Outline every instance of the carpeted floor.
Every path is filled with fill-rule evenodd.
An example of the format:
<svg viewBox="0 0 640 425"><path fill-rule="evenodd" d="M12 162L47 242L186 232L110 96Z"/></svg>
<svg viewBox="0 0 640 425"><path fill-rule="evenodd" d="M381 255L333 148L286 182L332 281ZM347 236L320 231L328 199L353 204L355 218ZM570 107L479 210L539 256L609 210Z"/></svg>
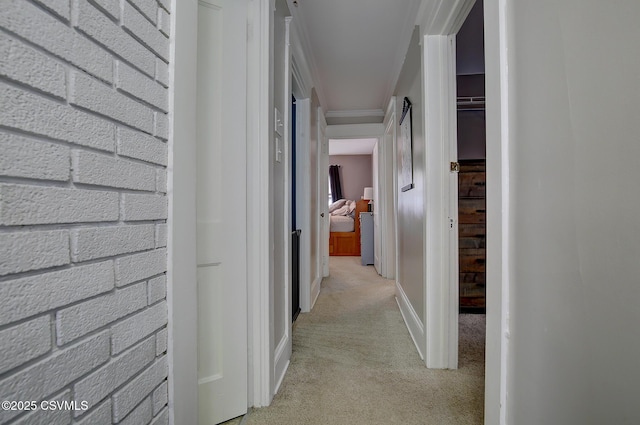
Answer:
<svg viewBox="0 0 640 425"><path fill-rule="evenodd" d="M243 425L336 424L364 425L379 424L451 425L483 424L485 315L460 315L459 370L428 370L418 354L404 323L396 302L393 281L380 278L372 266L360 266L360 257L331 257L330 268L331 276L323 280L321 292L313 311L299 316L293 332L293 352L289 369L278 393L269 407L252 410L243 421ZM240 418L228 423L241 423Z"/></svg>

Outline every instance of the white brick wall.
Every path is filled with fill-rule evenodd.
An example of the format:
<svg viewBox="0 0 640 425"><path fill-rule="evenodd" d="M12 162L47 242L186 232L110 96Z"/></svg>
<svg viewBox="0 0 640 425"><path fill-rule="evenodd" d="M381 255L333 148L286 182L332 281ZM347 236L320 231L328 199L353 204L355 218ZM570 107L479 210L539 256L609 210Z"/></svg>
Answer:
<svg viewBox="0 0 640 425"><path fill-rule="evenodd" d="M160 0L0 0L0 400L50 400L88 402L89 410L46 412L0 411L0 424L31 424L168 424L167 286L167 178L169 123L169 37L172 32L170 1Z"/></svg>

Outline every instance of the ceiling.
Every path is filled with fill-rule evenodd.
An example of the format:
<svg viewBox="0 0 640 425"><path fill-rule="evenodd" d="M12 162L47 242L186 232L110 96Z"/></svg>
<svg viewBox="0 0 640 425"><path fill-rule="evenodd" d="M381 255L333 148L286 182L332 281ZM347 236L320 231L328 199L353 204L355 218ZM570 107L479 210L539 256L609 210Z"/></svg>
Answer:
<svg viewBox="0 0 640 425"><path fill-rule="evenodd" d="M289 0L290 9L306 50L319 99L325 111L328 124L379 123L383 121L385 109L395 87L409 43L421 0Z"/></svg>
<svg viewBox="0 0 640 425"><path fill-rule="evenodd" d="M329 139L329 155L371 155L377 139L373 138L367 139Z"/></svg>

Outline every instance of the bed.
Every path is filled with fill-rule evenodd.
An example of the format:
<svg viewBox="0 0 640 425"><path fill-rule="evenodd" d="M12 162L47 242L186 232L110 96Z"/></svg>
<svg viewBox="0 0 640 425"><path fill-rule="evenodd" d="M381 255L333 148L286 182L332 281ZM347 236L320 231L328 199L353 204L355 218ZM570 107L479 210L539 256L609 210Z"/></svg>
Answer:
<svg viewBox="0 0 640 425"><path fill-rule="evenodd" d="M359 214L368 210L368 200L353 201L341 200L345 202L340 205L340 200L330 206L330 210L329 256L361 256L360 233L360 225ZM351 211L345 211L345 205L349 210L348 205L349 201L355 203L355 208Z"/></svg>

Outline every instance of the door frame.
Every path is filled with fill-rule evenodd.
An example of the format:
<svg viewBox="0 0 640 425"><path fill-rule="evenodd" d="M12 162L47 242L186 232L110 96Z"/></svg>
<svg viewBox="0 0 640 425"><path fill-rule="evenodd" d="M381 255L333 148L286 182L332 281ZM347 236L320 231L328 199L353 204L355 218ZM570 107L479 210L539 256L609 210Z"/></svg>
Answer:
<svg viewBox="0 0 640 425"><path fill-rule="evenodd" d="M380 146L385 143L385 125L381 123L371 123L367 124L327 125L326 136L327 140L352 139L377 139L377 145ZM385 255L391 255L395 258L396 254L395 251L391 252L388 246L384 245L384 251L381 256L385 259ZM324 181L326 185L328 177L328 152L327 155L327 166L324 172ZM383 187L386 192L384 199L388 199L389 193L387 192L393 189L389 187ZM326 253L328 257L328 241L327 243ZM380 231L384 231L382 227Z"/></svg>
<svg viewBox="0 0 640 425"><path fill-rule="evenodd" d="M379 175L380 189L380 205L383 209L384 217L391 217L391 220L383 220L381 224L382 262L381 266L382 276L389 279L395 279L398 266L397 249L397 166L396 160L397 136L396 97L392 96L387 107L383 123L385 129L382 138L382 145L381 166L384 176L381 180Z"/></svg>
<svg viewBox="0 0 640 425"><path fill-rule="evenodd" d="M171 135L168 142L168 195L167 294L169 323L168 330L169 389L170 424L196 424L198 420L197 361L197 292L196 261L196 177L195 173L196 155L196 110L197 30L198 2L174 1L172 5L171 21L172 31L170 50L170 74L169 96Z"/></svg>
<svg viewBox="0 0 640 425"><path fill-rule="evenodd" d="M170 86L169 93L171 137L169 141L168 182L169 213L167 222L168 230L168 285L167 292L169 320L168 337L170 424L197 423L197 326L196 231L196 177L195 173L196 155L197 27L198 1L173 1L172 6L171 23L173 31L170 47ZM248 38L247 59L247 207L248 351L248 405L257 407L269 405L272 399L273 337L269 319L271 312L269 278L270 274L269 251L269 115L272 89L269 68L272 53L270 47L270 32L273 22L273 1L249 0L247 26L252 32Z"/></svg>
<svg viewBox="0 0 640 425"><path fill-rule="evenodd" d="M509 55L509 40L514 30L507 25L509 9L509 0L484 0L485 64L486 120L486 205L491 214L487 215L486 225L487 229L486 250L487 255L486 272L486 329L485 374L485 424L507 425L508 398L509 336L510 261L512 238L510 227L510 208L509 169L510 141L509 115L510 103L508 59Z"/></svg>
<svg viewBox="0 0 640 425"><path fill-rule="evenodd" d="M455 35L461 27L476 0L461 0L445 7L441 1L422 2L418 17L421 33L423 98L425 115L424 126L427 151L425 169L427 170L424 201L424 210L426 214L425 256L424 260L425 280L425 338L424 355L427 368L457 368L458 358L458 284L457 257L454 253L457 243L457 200L452 199L453 185L457 186L457 176L451 174L449 163L458 159L451 156L457 146L456 125L456 102Z"/></svg>
<svg viewBox="0 0 640 425"><path fill-rule="evenodd" d="M452 210L452 204L458 200L452 200L450 187L454 179L457 188L457 176L450 171L449 163L458 159L451 156L453 145L457 144L455 106L455 35L433 35L426 33L423 37L423 93L425 117L426 159L426 177L424 207L426 214L425 263L424 267L426 278L425 303L425 328L426 344L424 348L426 366L430 368L443 368L456 369L458 361L458 281L457 256L451 253L457 250L457 216Z"/></svg>
<svg viewBox="0 0 640 425"><path fill-rule="evenodd" d="M271 113L273 102L273 80L271 70L274 52L271 48L275 1L250 0L247 30L252 32L248 38L248 55L247 102L248 108L247 153L248 159L247 164L248 248L248 284L249 326L248 333L250 357L248 366L249 388L248 400L249 406L258 407L268 406L273 398L274 382L274 329L271 321L273 289L270 284L271 275L269 226L271 221L269 205L270 143L272 131Z"/></svg>
<svg viewBox="0 0 640 425"><path fill-rule="evenodd" d="M312 295L311 262L311 245L310 241L311 229L311 196L315 196L315 189L310 188L310 177L308 171L301 165L309 162L309 150L311 123L311 114L316 112L311 111L311 102L313 82L304 50L301 36L294 17L289 27L290 35L291 67L292 91L297 100L296 117L291 118L296 121L296 153L298 166L296 170L296 184L297 214L296 221L298 226L302 231L300 239L300 304L301 312L310 312L315 300Z"/></svg>
<svg viewBox="0 0 640 425"><path fill-rule="evenodd" d="M509 101L508 42L513 30L507 26L510 0L484 0L486 114L487 208L492 213L487 216L487 271L485 377L485 424L507 424L509 325L509 291L511 235L509 227L510 212L509 207ZM429 72L439 72L439 68L447 66L447 62L455 61L455 49L442 48L429 50L426 45L430 35L445 35L457 33L476 0L463 0L444 8L442 1L423 1L418 15L424 52L423 81L427 86ZM446 115L427 114L426 126L442 126L450 129L455 116L455 92L444 96L438 89L455 87L455 67L449 66L449 71L440 74L444 80L425 88L425 93L434 94L440 97L442 103L438 111ZM431 321L432 326L442 324L449 328L444 332L432 332L431 336L451 337L453 332L457 332L457 317L454 323L452 307L457 301L452 295L451 286L459 284L450 278L439 280L445 283L440 295L449 294L449 300L444 296L439 304L434 299L436 309L440 309L435 321ZM448 140L428 138L426 148L429 153L433 147L441 152L457 141L450 136ZM443 351L436 354L440 360L452 359L446 351L451 348L451 340L428 338L431 344L439 344ZM426 208L440 208L450 204L446 196L427 200ZM448 180L445 161L440 161L440 170L432 184ZM427 281L427 290L438 284L432 275ZM442 271L453 275L451 267L441 266ZM435 306L428 301L427 308ZM444 250L446 255L450 255L450 250ZM446 194L451 191L440 191Z"/></svg>
<svg viewBox="0 0 640 425"><path fill-rule="evenodd" d="M318 272L320 279L317 289L313 288L314 304L320 292L320 283L323 277L329 277L329 223L328 200L328 178L329 160L328 137L326 136L327 124L325 116L321 107L318 107L317 114L318 132L317 178L318 186L316 190L318 199L317 203L318 207L318 235L319 239Z"/></svg>
<svg viewBox="0 0 640 425"><path fill-rule="evenodd" d="M292 315L292 299L291 258L292 254L291 233L291 204L292 200L291 183L291 124L292 116L291 105L292 83L290 39L292 17L285 17L284 55L284 92L283 96L284 102L281 113L283 121L283 131L281 145L281 162L284 168L284 204L283 208L284 212L282 218L274 217L283 221L283 237L284 244L283 248L284 254L284 308L285 326L282 339L274 342L275 346L274 359L273 395L277 393L289 366L292 350L292 323L290 319Z"/></svg>

